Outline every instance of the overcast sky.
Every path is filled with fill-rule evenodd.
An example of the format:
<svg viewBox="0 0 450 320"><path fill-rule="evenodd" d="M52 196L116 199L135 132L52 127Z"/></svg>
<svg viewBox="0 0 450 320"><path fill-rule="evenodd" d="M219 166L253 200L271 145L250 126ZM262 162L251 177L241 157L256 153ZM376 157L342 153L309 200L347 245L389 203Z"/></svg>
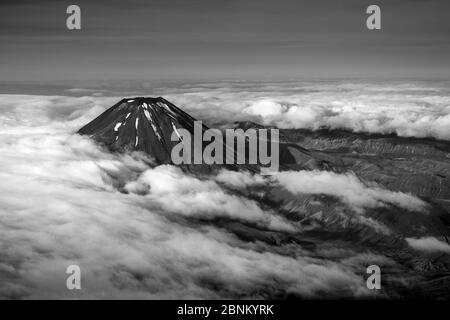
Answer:
<svg viewBox="0 0 450 320"><path fill-rule="evenodd" d="M35 81L146 79L203 79L321 78L326 77L447 78L450 70L450 1L446 0L344 0L301 1L297 0L113 0L106 1L90 0L58 1L54 0L0 0L0 81ZM66 7L71 4L79 4L82 10L82 31L70 31L66 29ZM365 25L367 15L365 11L369 4L379 4L382 11L382 31L369 31Z"/></svg>

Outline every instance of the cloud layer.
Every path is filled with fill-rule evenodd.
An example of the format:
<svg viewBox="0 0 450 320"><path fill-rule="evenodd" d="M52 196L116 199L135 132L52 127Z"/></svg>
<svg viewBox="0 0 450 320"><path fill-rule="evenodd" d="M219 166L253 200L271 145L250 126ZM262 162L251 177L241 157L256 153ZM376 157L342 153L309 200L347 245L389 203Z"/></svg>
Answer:
<svg viewBox="0 0 450 320"><path fill-rule="evenodd" d="M209 181L193 177L172 166L148 167L143 154L114 155L100 148L87 138L72 134L81 126L119 99L113 98L2 95L0 99L0 256L0 298L233 298L240 297L257 298L294 296L313 297L363 297L377 293L367 292L361 271L366 263L394 263L385 257L366 252L362 253L332 242L318 243L312 248L287 242L274 246L259 240L246 241L226 227L234 224L253 232L286 237L301 237L298 226L274 210L245 195L245 188L271 183L297 194L326 194L337 198L359 212L371 207L393 205L411 210L424 207L422 201L409 195L396 193L365 185L354 176L319 172L294 172L278 175L269 182L263 177L225 171ZM202 93L183 94L171 91L178 98L173 101L183 107L179 100L186 99L189 112L197 99L204 99L194 109L211 120L231 121L227 114L235 112L235 116L245 118L261 93L242 90L239 94L232 90L215 99ZM66 266L78 264L83 272L82 292L71 292L65 288ZM266 118L289 112L289 108L265 102L261 108ZM229 97L233 105L229 110L224 103ZM274 98L263 97L264 102Z"/></svg>
<svg viewBox="0 0 450 320"><path fill-rule="evenodd" d="M85 107L87 115L97 113L97 101L89 98L31 97L8 96L1 99L2 127L0 134L0 180L0 298L215 298L285 296L290 294L311 297L327 292L331 295L357 296L370 294L363 290L364 282L352 267L329 259L316 257L301 248L273 248L262 243L243 241L216 223L216 219L245 224L252 228L287 234L295 232L295 226L273 211L263 208L256 202L229 192L220 181L202 180L185 174L177 168L166 166L149 169L142 155L114 155L102 150L87 138L71 134L86 115L78 111ZM72 292L65 288L66 267L73 264L80 265L82 273L82 292Z"/></svg>
<svg viewBox="0 0 450 320"><path fill-rule="evenodd" d="M210 85L205 84L185 89L186 92L175 91L169 95L169 99L195 113L203 119L213 122L225 119L234 120L251 120L268 125L274 125L280 128L298 128L317 129L322 127L346 129L359 132L380 133L395 133L401 136L412 137L432 137L446 140L450 140L450 90L447 82L396 82L332 81L326 82L300 81L290 82L256 83L239 82Z"/></svg>

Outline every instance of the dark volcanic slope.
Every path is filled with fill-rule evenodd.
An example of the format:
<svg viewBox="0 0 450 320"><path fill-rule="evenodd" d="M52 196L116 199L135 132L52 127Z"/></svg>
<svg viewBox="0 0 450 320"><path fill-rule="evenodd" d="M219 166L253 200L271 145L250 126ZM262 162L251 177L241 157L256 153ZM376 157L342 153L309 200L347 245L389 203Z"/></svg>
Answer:
<svg viewBox="0 0 450 320"><path fill-rule="evenodd" d="M79 134L88 135L93 139L111 150L120 152L141 151L149 155L157 165L172 163L171 154L173 147L181 141L180 129L186 129L194 138L194 122L197 120L163 98L136 97L121 100L78 131ZM194 157L195 145L191 139L191 164L180 165L185 169L199 173L208 173L221 167L233 170L243 169L253 172L259 172L259 167L255 165L212 165L194 164ZM171 137L174 132L179 138L171 142ZM208 142L203 142L199 153L203 151ZM225 158L227 147L223 142L223 153ZM208 126L202 125L202 131L208 130ZM237 157L235 149L232 153Z"/></svg>
<svg viewBox="0 0 450 320"><path fill-rule="evenodd" d="M166 100L162 98L140 98L123 99L79 130L80 134L90 135L95 140L115 151L141 151L145 152L155 159L156 163L161 164L166 164L171 163L171 153L172 147L178 143L178 141L171 141L171 134L179 128L183 128L188 130L193 133L195 119Z"/></svg>

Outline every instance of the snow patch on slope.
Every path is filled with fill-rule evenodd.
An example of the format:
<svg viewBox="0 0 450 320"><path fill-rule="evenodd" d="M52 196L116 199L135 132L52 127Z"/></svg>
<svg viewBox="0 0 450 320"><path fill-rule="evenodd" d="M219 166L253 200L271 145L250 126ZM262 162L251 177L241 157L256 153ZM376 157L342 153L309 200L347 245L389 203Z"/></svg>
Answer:
<svg viewBox="0 0 450 320"><path fill-rule="evenodd" d="M180 140L181 142L182 140L182 138L179 133L176 127L173 122L171 122L172 126L173 129L176 134Z"/></svg>

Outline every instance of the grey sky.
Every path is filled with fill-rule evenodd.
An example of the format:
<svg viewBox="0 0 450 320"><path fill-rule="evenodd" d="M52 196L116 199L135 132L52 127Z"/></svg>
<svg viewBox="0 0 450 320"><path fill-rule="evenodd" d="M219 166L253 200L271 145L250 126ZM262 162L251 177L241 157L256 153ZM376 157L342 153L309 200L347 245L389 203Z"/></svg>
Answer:
<svg viewBox="0 0 450 320"><path fill-rule="evenodd" d="M450 0L386 0L382 1L350 0L341 1L335 0L306 1L292 0L150 0L104 1L92 0L60 1L2 0L0 4L0 81L36 81L139 79L198 79L202 78L221 79L310 78L334 77L447 78L450 70ZM379 4L382 10L382 31L368 31L365 26L365 9L370 4ZM82 9L82 31L70 31L65 28L66 6L77 3Z"/></svg>

